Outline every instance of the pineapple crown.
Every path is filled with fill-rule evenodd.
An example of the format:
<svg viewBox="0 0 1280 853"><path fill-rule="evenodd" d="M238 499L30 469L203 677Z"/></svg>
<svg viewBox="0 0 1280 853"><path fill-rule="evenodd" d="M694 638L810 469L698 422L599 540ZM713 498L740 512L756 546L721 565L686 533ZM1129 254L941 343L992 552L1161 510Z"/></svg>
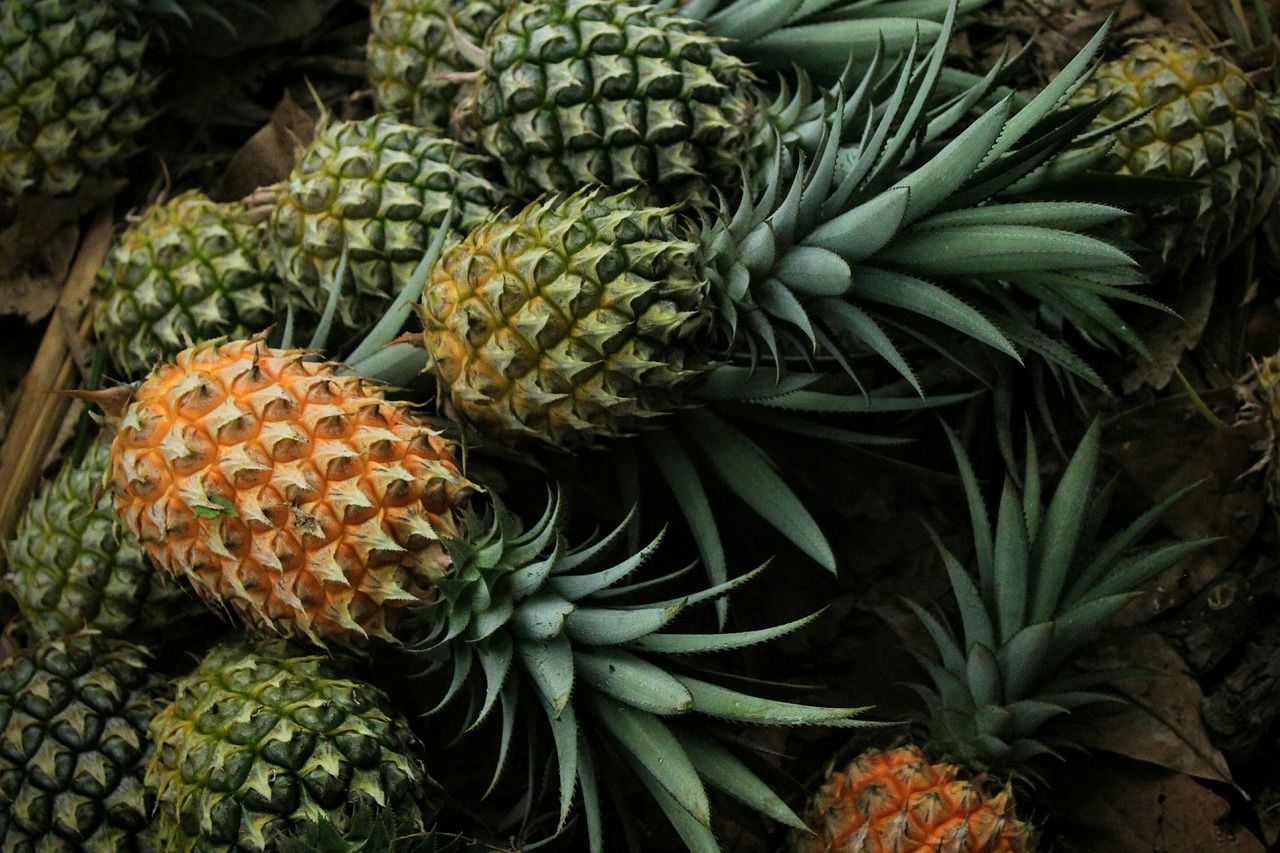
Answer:
<svg viewBox="0 0 1280 853"><path fill-rule="evenodd" d="M872 725L852 718L865 709L819 707L768 700L669 669L663 657L729 650L770 641L809 622L814 616L759 630L704 634L669 631L668 627L687 607L719 599L761 570L672 599L653 600L644 593L684 571L652 581L624 583L657 549L660 538L618 562L604 559L627 525L626 521L598 540L571 548L561 532L562 503L553 497L540 520L527 529L496 501L487 518L473 521L468 529L485 532L449 545L455 568L440 584L439 600L423 609L418 627L426 630L411 648L437 667L452 666L451 684L432 714L468 688L475 698L468 729L477 727L496 707L501 709L500 755L492 785L496 783L510 749L518 707L538 708L555 745L561 829L568 818L576 790L580 790L591 851L603 850L598 754L615 755L637 775L692 850L719 850L711 832L707 784L789 826L801 826L799 818L717 737L715 721L780 725Z"/></svg>
<svg viewBox="0 0 1280 853"><path fill-rule="evenodd" d="M458 836L446 836L433 830L423 833L419 827L391 809L375 808L361 801L353 811L345 828L327 814L300 823L289 832L276 835L272 840L271 853L461 853L463 840Z"/></svg>
<svg viewBox="0 0 1280 853"><path fill-rule="evenodd" d="M1109 490L1095 493L1101 430L1096 421L1077 445L1047 506L1042 500L1038 459L1029 434L1021 489L1010 476L1004 485L993 530L974 471L954 434L948 433L958 462L972 521L976 581L933 532L960 610L958 632L914 603L908 602L929 633L941 659L920 658L934 685L917 687L929 710L925 723L934 742L969 768L1034 778L1026 763L1038 755L1054 752L1055 741L1041 732L1046 723L1081 706L1116 699L1097 689L1125 673L1114 670L1079 671L1072 665L1085 648L1103 636L1113 616L1138 595L1138 587L1210 543L1210 539L1170 542L1135 552L1135 546L1194 485L1175 493L1105 541L1098 539L1108 512Z"/></svg>

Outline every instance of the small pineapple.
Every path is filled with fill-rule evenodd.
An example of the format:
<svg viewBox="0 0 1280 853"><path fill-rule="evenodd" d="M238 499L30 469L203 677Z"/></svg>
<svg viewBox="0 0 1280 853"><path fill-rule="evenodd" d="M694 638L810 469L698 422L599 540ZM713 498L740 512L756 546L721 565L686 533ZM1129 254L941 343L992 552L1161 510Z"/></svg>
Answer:
<svg viewBox="0 0 1280 853"><path fill-rule="evenodd" d="M128 376L144 375L156 364L194 343L225 336L244 337L270 326L274 318L269 290L279 286L263 254L265 229L242 203L218 204L194 189L146 210L121 236L98 273L95 297L94 324L97 337L114 366Z"/></svg>
<svg viewBox="0 0 1280 853"><path fill-rule="evenodd" d="M29 631L38 638L59 636L90 627L112 635L149 634L192 618L204 608L173 581L166 581L149 562L133 534L120 529L115 520L111 495L103 483L110 461L110 442L94 441L80 461L68 460L55 478L28 505L6 550L9 571L4 586L16 601Z"/></svg>
<svg viewBox="0 0 1280 853"><path fill-rule="evenodd" d="M934 685L915 688L925 700L924 745L866 753L830 776L812 800L805 816L811 832L792 834L794 853L875 853L912 849L943 849L963 853L1022 853L1030 849L1030 829L1016 818L1012 794L995 779L1035 778L1034 760L1061 745L1046 728L1052 720L1077 708L1114 698L1100 691L1117 673L1073 667L1076 656L1104 633L1112 617L1136 596L1138 587L1212 541L1202 540L1169 543L1136 552L1132 549L1187 490L1175 494L1105 542L1094 541L1108 507L1093 494L1099 457L1100 429L1095 422L1073 454L1047 507L1041 500L1039 466L1030 436L1022 490L1006 479L993 532L975 475L952 435L970 509L978 574L974 580L941 542L937 541L960 609L959 633L913 603L912 607L939 651L939 660L920 658ZM947 763L932 763L925 755L945 758Z"/></svg>
<svg viewBox="0 0 1280 853"><path fill-rule="evenodd" d="M637 603L648 583L621 584L656 548L595 568L621 528L602 541L571 549L561 533L557 503L528 530L498 505L483 514L468 511L466 497L477 488L459 474L449 445L406 405L388 402L364 379L340 375L334 363L306 361L301 353L273 351L259 342L232 342L183 352L143 383L121 420L113 451L112 479L118 515L167 572L189 576L205 599L241 616L253 630L328 645L383 640L406 646L430 665L455 667L452 694L471 692L476 724L499 706L508 721L519 711L545 717L555 743L563 829L578 787L582 789L592 851L603 845L595 749L620 750L694 849L708 849L711 803L703 782L794 826L800 820L716 738L709 719L746 723L849 725L857 709L821 708L757 698L663 666L664 656L730 649L771 639L801 623L735 634L669 633L663 630L687 605L723 598L741 580L717 584L674 599ZM230 702L202 694L199 701L237 715ZM222 663L203 668L199 683L215 679ZM183 818L187 834L210 829ZM250 667L244 682L256 684L265 677ZM187 743L187 737L165 731L164 742ZM513 729L504 728L502 753L507 755Z"/></svg>
<svg viewBox="0 0 1280 853"><path fill-rule="evenodd" d="M1030 826L1016 817L1010 788L993 790L989 779L969 779L956 764L932 764L918 746L910 745L887 751L868 750L841 771L833 771L819 790L805 819L812 832L793 835L792 853L898 853L905 850L957 853L1028 853L1032 850Z"/></svg>
<svg viewBox="0 0 1280 853"><path fill-rule="evenodd" d="M142 64L148 37L119 4L94 0L0 0L0 56L4 57L5 73L0 74L0 195L27 193L53 195L74 192L84 177L117 177L125 160L139 149L137 136L155 114L149 101L157 80Z"/></svg>
<svg viewBox="0 0 1280 853"><path fill-rule="evenodd" d="M1144 245L1154 255L1154 276L1176 276L1197 259L1213 266L1262 223L1280 191L1280 113L1236 65L1207 47L1189 40L1155 36L1132 43L1124 57L1102 64L1072 98L1073 104L1092 103L1109 96L1113 98L1093 123L1097 129L1147 110L1151 111L1115 132L1115 144L1096 168L1116 174L1186 179L1198 182L1202 188L1175 201L1141 210L1140 215L1123 223L1122 232Z"/></svg>
<svg viewBox="0 0 1280 853"><path fill-rule="evenodd" d="M432 369L458 418L488 435L539 439L569 446L586 438L627 433L641 421L669 411L681 395L710 368L712 314L708 286L697 265L698 243L681 238L673 209L635 206L626 198L579 193L559 202L535 203L509 219L498 218L472 232L434 267L423 295L424 338Z"/></svg>
<svg viewBox="0 0 1280 853"><path fill-rule="evenodd" d="M489 27L508 5L491 0L467 0L461 3L438 0L376 0L371 7L370 33L367 48L369 79L374 91L375 106L379 111L392 113L417 126L445 130L460 98L461 84L448 76L468 72L469 68L454 33L478 43L482 42Z"/></svg>
<svg viewBox="0 0 1280 853"><path fill-rule="evenodd" d="M343 677L334 661L325 656L303 653L281 640L214 647L192 672L177 681L175 698L151 720L150 736L156 747L146 767L146 782L156 797L155 838L159 848L167 851L224 850L265 852L277 836L323 820L340 830L348 828L357 809L391 811L400 825L422 830L420 804L426 781L417 743L406 722L391 710L387 698L374 687Z"/></svg>
<svg viewBox="0 0 1280 853"><path fill-rule="evenodd" d="M124 641L88 631L42 641L0 664L0 848L6 851L72 850L87 853L139 853L155 849L150 823L153 797L143 784L144 767L153 749L146 730L169 690L162 677L150 671L147 651Z"/></svg>
<svg viewBox="0 0 1280 853"><path fill-rule="evenodd" d="M475 130L481 146L502 163L507 184L528 199L549 191L571 192L593 183L617 190L644 185L664 196L709 195L711 187L729 188L739 183L739 161L748 144L753 104L748 86L754 79L742 61L725 54L717 40L705 34L700 25L657 5L609 0L538 0L513 5L489 27L482 48L483 64L461 107L462 124Z"/></svg>
<svg viewBox="0 0 1280 853"><path fill-rule="evenodd" d="M449 569L445 539L463 536L460 511L475 488L458 470L455 446L429 427L409 404L385 400L382 389L359 377L340 375L336 363L308 361L304 352L272 350L259 341L236 341L185 350L140 385L121 420L112 448L111 478L116 514L160 569L186 579L210 606L228 608L258 632L303 636L318 642L358 643L372 636L388 637L403 609L433 599L436 580Z"/></svg>
<svg viewBox="0 0 1280 853"><path fill-rule="evenodd" d="M492 214L502 203L501 193L484 177L486 161L453 141L385 116L329 125L301 157L287 182L263 192L259 199L272 205L267 248L294 302L313 315L321 315L334 286L341 287L337 310L340 324L350 331L368 331L413 273L429 243L432 233L452 211L452 227L460 236ZM336 280L345 252L346 278Z"/></svg>

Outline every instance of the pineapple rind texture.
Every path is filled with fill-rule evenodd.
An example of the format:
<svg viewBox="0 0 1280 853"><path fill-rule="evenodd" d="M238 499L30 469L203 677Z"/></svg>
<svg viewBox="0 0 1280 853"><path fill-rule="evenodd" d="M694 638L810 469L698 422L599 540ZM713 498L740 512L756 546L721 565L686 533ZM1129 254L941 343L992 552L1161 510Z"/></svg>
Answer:
<svg viewBox="0 0 1280 853"><path fill-rule="evenodd" d="M369 685L341 677L328 657L301 654L283 640L218 646L190 674L178 680L175 700L155 716L149 733L157 748L146 770L146 782L156 793L156 836L162 849L172 851L265 851L273 837L306 821L328 820L343 829L360 806L392 810L407 823L422 829L420 808L426 776L418 757L419 746L405 721L390 711L386 695Z"/></svg>
<svg viewBox="0 0 1280 853"><path fill-rule="evenodd" d="M263 256L265 229L242 204L219 204L194 189L148 209L123 233L98 273L94 321L96 336L115 366L129 376L144 375L160 362L192 344L221 337L241 338L270 326L274 316L268 289L278 286L270 265Z"/></svg>
<svg viewBox="0 0 1280 853"><path fill-rule="evenodd" d="M1073 103L1087 103L1112 94L1113 99L1095 121L1097 128L1155 106L1153 111L1115 133L1116 142L1098 168L1112 173L1200 180L1204 188L1175 201L1144 210L1122 223L1122 231L1155 253L1160 271L1179 272L1198 258L1214 264L1260 223L1280 190L1280 113L1264 99L1240 69L1208 48L1186 40L1155 37L1134 44L1125 56L1102 65L1073 98Z"/></svg>
<svg viewBox="0 0 1280 853"><path fill-rule="evenodd" d="M144 649L91 631L45 640L0 664L0 849L7 851L82 851L86 853L141 853L152 850L150 820L152 797L143 784L144 767L153 748L146 731L167 690L162 678L150 670Z"/></svg>
<svg viewBox="0 0 1280 853"><path fill-rule="evenodd" d="M596 183L615 191L641 185L664 192L673 199L737 184L741 157L749 142L751 76L741 61L725 53L697 24L650 5L600 0L553 0L515 5L492 25L484 42L488 57L465 108L483 148L502 162L507 183L529 199L546 191L571 192Z"/></svg>
<svg viewBox="0 0 1280 853"><path fill-rule="evenodd" d="M379 0L371 6L371 28L367 48L369 78L378 112L393 112L409 123L423 127L445 129L461 98L462 84L446 78L448 74L473 70L460 51L450 26L450 20L460 35L478 45L482 42L489 27L508 5L490 0L467 0L461 3L438 0Z"/></svg>
<svg viewBox="0 0 1280 853"><path fill-rule="evenodd" d="M164 578L148 561L135 537L117 526L110 492L103 483L110 461L110 443L94 441L80 462L69 461L29 504L7 549L9 571L4 588L15 598L30 633L40 638L69 634L88 626L116 636L132 631L150 632L202 612L204 608L172 581Z"/></svg>
<svg viewBox="0 0 1280 853"><path fill-rule="evenodd" d="M388 638L402 610L434 599L434 583L451 565L442 539L462 536L460 511L475 488L459 471L453 445L425 424L409 404L385 400L382 389L365 379L339 375L336 363L308 361L306 352L272 350L256 340L187 349L144 381L123 417L112 450L112 484L117 515L162 570L187 579L209 605L234 612L256 633L303 637L317 643L358 644L372 636Z"/></svg>
<svg viewBox="0 0 1280 853"><path fill-rule="evenodd" d="M989 782L960 778L958 766L930 763L918 746L907 746L892 750L866 752L842 769L831 773L811 802L804 819L814 833L792 832L792 853L1017 853L1032 850L1030 826L1016 818L1011 792L1006 788L992 792Z"/></svg>
<svg viewBox="0 0 1280 853"><path fill-rule="evenodd" d="M111 4L74 0L3 0L0 4L0 49L5 73L0 74L0 194L54 195L73 192L85 176L104 177L112 175L138 148L136 137L152 117L149 98L156 82L142 66L146 38L139 35L113 11Z"/></svg>
<svg viewBox="0 0 1280 853"><path fill-rule="evenodd" d="M339 283L338 320L347 330L366 331L373 326L412 275L430 243L434 231L452 211L451 227L459 237L489 217L502 203L500 192L483 176L487 161L455 142L383 115L366 120L336 123L326 128L301 158L280 193L271 216L268 249L288 292L301 308L317 316L323 311L332 288ZM347 267L343 282L336 281L345 250Z"/></svg>
<svg viewBox="0 0 1280 853"><path fill-rule="evenodd" d="M628 198L586 192L532 204L509 219L495 218L449 250L432 271L423 295L424 338L433 370L456 415L481 432L510 439L524 436L563 446L631 431L678 404L680 392L705 374L701 339L711 324L707 288L694 269L697 244L680 238L673 210L635 205Z"/></svg>

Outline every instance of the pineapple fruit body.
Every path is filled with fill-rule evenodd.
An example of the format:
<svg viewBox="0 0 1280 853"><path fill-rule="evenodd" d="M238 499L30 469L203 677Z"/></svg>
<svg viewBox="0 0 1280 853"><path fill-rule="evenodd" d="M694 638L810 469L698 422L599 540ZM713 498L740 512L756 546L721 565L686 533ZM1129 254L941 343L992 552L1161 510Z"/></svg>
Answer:
<svg viewBox="0 0 1280 853"><path fill-rule="evenodd" d="M156 749L146 769L146 782L156 793L156 838L160 848L169 851L265 851L275 836L295 829L307 821L326 821L342 831L358 808L390 809L405 824L422 829L419 801L424 797L425 774L417 755L419 747L406 722L391 711L385 695L369 685L341 677L333 661L324 656L299 654L285 640L218 646L191 673L177 681L175 700L156 715L149 730Z"/></svg>
<svg viewBox="0 0 1280 853"><path fill-rule="evenodd" d="M702 32L699 25L654 6L609 0L545 0L515 4L490 27L484 45L486 58L474 88L463 107L482 147L502 162L507 183L526 198L554 190L572 192L594 183L617 190L641 185L676 198L738 183L739 159L748 144L751 78L742 62L724 53L715 39Z"/></svg>
<svg viewBox="0 0 1280 853"><path fill-rule="evenodd" d="M161 677L151 671L143 649L91 631L45 640L0 663L0 849L8 851L76 850L86 853L144 853L155 848L150 830L152 798L142 783L145 764L153 748L146 731L168 688Z"/></svg>
<svg viewBox="0 0 1280 853"><path fill-rule="evenodd" d="M117 516L164 572L188 578L198 594L213 606L229 609L260 633L302 636L317 642L359 643L371 636L389 637L400 610L434 598L434 582L451 564L443 539L461 536L459 511L473 488L456 466L454 447L424 423L407 404L391 402L370 381L337 374L338 364L308 361L304 352L272 350L255 340L189 349L155 371L137 390L113 442L111 478Z"/></svg>
<svg viewBox="0 0 1280 853"><path fill-rule="evenodd" d="M168 582L151 566L135 536L117 526L110 493L102 484L110 462L110 443L101 440L90 445L82 461L68 461L53 481L40 491L28 506L6 551L9 568L5 589L15 598L29 631L37 637L59 636L89 627L117 636L133 632L150 633L185 620L205 609L174 582Z"/></svg>
<svg viewBox="0 0 1280 853"><path fill-rule="evenodd" d="M1237 66L1208 48L1187 40L1155 37L1135 43L1123 57L1103 64L1073 98L1074 103L1088 103L1107 96L1114 97L1094 123L1097 128L1151 108L1149 113L1115 132L1116 143L1097 168L1114 173L1195 180L1203 187L1177 200L1148 208L1123 223L1121 231L1153 252L1155 275L1176 275L1198 258L1213 265L1260 225L1280 191L1280 115Z"/></svg>
<svg viewBox="0 0 1280 853"><path fill-rule="evenodd" d="M279 286L263 254L265 229L242 204L219 204L194 189L150 208L123 233L98 274L94 321L96 336L115 366L129 376L141 375L187 346L222 336L243 337L268 327L274 318L268 288Z"/></svg>
<svg viewBox="0 0 1280 853"><path fill-rule="evenodd" d="M147 38L114 11L112 4L80 0L3 0L0 4L0 56L4 57L5 74L0 74L0 193L53 195L74 192L84 177L108 177L118 174L125 160L138 149L136 137L153 115L148 100L156 82L142 66Z"/></svg>
<svg viewBox="0 0 1280 853"><path fill-rule="evenodd" d="M702 350L711 315L705 285L697 273L697 244L678 238L676 215L669 209L637 206L625 198L580 193L557 202L535 203L509 219L494 219L451 248L433 269L423 296L424 340L440 386L457 416L480 431L509 438L531 437L562 445L625 432L678 404L680 391L696 381L708 367Z"/></svg>
<svg viewBox="0 0 1280 853"><path fill-rule="evenodd" d="M339 285L338 321L350 331L365 331L376 322L416 269L435 231L452 210L452 227L459 236L489 217L502 201L498 190L483 176L487 162L455 142L385 116L330 125L304 153L286 183L276 189L270 224L269 252L294 301L305 311L318 316L324 309L332 288ZM346 265L343 280L336 280L345 252Z"/></svg>
<svg viewBox="0 0 1280 853"><path fill-rule="evenodd" d="M812 800L804 819L813 833L793 832L791 850L796 853L1027 853L1031 848L1029 826L1016 818L1011 792L1007 788L993 791L988 781L964 779L958 766L930 763L918 746L908 746L890 750L865 752L843 769L832 772Z"/></svg>
<svg viewBox="0 0 1280 853"><path fill-rule="evenodd" d="M509 4L488 0L469 0L459 3L442 0L379 0L371 6L371 28L367 48L367 58L376 107L379 111L393 113L416 126L445 129L460 99L461 85L447 76L471 70L458 45L453 31L477 44L482 43L489 27Z"/></svg>

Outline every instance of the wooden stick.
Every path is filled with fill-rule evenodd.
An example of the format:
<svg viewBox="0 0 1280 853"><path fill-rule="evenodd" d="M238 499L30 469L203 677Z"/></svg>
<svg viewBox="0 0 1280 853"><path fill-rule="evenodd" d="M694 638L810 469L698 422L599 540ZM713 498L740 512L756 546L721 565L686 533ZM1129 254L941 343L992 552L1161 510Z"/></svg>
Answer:
<svg viewBox="0 0 1280 853"><path fill-rule="evenodd" d="M86 230L35 358L20 387L18 401L4 442L0 447L0 541L9 541L38 482L43 464L58 434L58 429L72 402L72 397L55 392L74 389L79 377L70 342L87 338L91 328L90 297L96 275L106 256L112 240L112 215L108 206L99 210Z"/></svg>

